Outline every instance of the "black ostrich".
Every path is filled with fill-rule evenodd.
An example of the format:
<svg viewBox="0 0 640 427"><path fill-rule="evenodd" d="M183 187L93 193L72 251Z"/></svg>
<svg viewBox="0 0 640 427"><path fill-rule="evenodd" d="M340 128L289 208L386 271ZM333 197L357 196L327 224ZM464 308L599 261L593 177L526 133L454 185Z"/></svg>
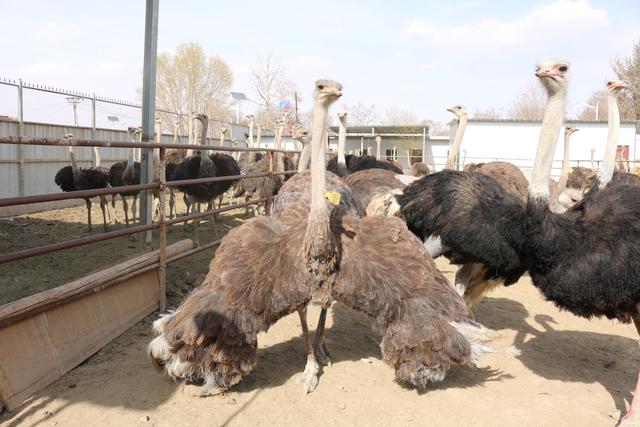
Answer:
<svg viewBox="0 0 640 427"><path fill-rule="evenodd" d="M615 157L608 155L616 150L608 144L604 162L598 173L599 182L585 197L582 202L564 214L553 213L549 208L549 194L541 184L548 181L557 136L566 104L566 89L569 79L568 63L558 62L541 64L537 73L550 96L543 122L526 208L527 248L531 255L529 272L535 286L551 301L561 308L582 317L604 316L627 323L633 321L640 334L640 284L637 279L640 274L640 265L637 261L640 254L640 187L612 180ZM620 425L637 425L640 400L640 381L638 381L631 406ZM620 121L616 102L610 103L609 122ZM610 99L625 86L618 82L609 82Z"/></svg>
<svg viewBox="0 0 640 427"><path fill-rule="evenodd" d="M115 163L109 168L109 176L112 187L117 187L140 184L141 180L141 167L140 162L135 161L135 154L138 148L132 148L129 152L129 156L128 160ZM127 197L132 197L132 220L135 225L137 206L139 191L126 191L117 193L121 196L122 200L126 226L129 227L128 204ZM137 135L141 133L140 128L129 127L128 133L134 143ZM115 199L116 195L114 194L111 202L115 213ZM117 214L115 214L115 220L117 223Z"/></svg>
<svg viewBox="0 0 640 427"><path fill-rule="evenodd" d="M345 159L347 170L346 175L359 171L369 169L384 169L393 171L399 174L403 174L402 170L392 163L388 161L375 159L376 157L368 155L356 156L358 155L346 154ZM329 161L327 165L327 170L339 175L338 160L338 156L334 156Z"/></svg>
<svg viewBox="0 0 640 427"><path fill-rule="evenodd" d="M65 192L98 189L109 187L110 183L108 170L100 165L100 160L99 151L97 147L94 150L96 157L96 165L88 168L79 168L76 163L73 146L69 146L69 152L72 165L61 168L55 175L55 183ZM106 232L108 228L106 211L107 207L105 196L100 196L100 205L103 216L103 227ZM88 218L88 230L92 231L92 224L91 213L92 203L90 198L85 198Z"/></svg>
<svg viewBox="0 0 640 427"><path fill-rule="evenodd" d="M217 153L209 156L204 148L200 153L186 158L176 166L171 178L172 181L179 181L192 179L227 176L240 175L240 169L236 161L230 155ZM212 200L225 193L235 181L220 182L186 185L177 187L189 198L191 205L195 207L195 211L200 212L200 204L206 202L211 206ZM206 136L208 125L208 116L204 114L200 114L195 117L202 123L201 142L203 149L206 144ZM212 225L215 239L219 239L215 223L214 215L212 215ZM199 220L195 219L195 224L196 242L198 239L198 226Z"/></svg>

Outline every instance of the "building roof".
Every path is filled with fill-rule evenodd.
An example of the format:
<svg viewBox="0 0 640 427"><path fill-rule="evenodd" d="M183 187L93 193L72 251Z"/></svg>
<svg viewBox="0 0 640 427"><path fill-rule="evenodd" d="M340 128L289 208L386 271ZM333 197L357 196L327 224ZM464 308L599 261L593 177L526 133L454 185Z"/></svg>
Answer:
<svg viewBox="0 0 640 427"><path fill-rule="evenodd" d="M428 135L430 126L421 124L408 124L406 125L369 125L347 126L347 136L374 136L378 134L382 137L387 136L414 137ZM331 126L330 131L337 134L338 130L338 126Z"/></svg>

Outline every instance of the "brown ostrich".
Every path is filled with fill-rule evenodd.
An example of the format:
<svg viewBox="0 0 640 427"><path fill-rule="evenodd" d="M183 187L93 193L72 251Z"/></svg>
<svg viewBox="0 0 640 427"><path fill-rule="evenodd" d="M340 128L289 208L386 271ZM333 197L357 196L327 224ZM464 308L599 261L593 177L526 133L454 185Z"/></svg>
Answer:
<svg viewBox="0 0 640 427"><path fill-rule="evenodd" d="M254 368L256 361L257 335L285 315L304 309L311 300L324 302L335 300L363 313L372 319L374 331L381 336L380 346L384 360L394 368L397 380L422 388L430 381L442 381L448 369L454 366L471 364L489 350L486 345L488 330L473 320L473 315L436 267L419 240L412 235L399 218L359 218L342 214L336 193L326 193L323 130L326 125L327 109L341 94L341 85L321 79L316 83L308 201L292 204L278 217L257 217L232 230L222 241L205 280L176 311L154 322L154 329L158 335L149 345L149 353L156 367L175 378L204 382L197 392L201 396L217 394L236 384ZM305 391L313 390L317 381L318 366L305 322L302 326L308 358L304 376ZM389 275L390 270L403 273Z"/></svg>

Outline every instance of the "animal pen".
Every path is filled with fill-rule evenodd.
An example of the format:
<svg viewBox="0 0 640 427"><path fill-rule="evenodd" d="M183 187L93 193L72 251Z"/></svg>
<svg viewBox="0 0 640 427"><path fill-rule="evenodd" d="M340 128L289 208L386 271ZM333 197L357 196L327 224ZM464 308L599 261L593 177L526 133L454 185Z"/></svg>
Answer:
<svg viewBox="0 0 640 427"><path fill-rule="evenodd" d="M37 391L72 369L130 327L157 309L166 310L166 270L168 264L217 246L221 239L195 246L189 238L167 245L168 227L175 224L261 203L271 204L271 196L169 219L166 214L166 202L167 190L172 187L292 174L294 171L274 171L275 153L289 150L206 146L207 150L242 152L262 151L268 154L268 172L262 173L173 181L165 181L165 153L167 149L185 149L185 144L149 143L83 139L53 139L26 137L1 137L0 144L55 146L140 148L150 150L159 149L159 175L154 182L142 184L91 190L7 198L0 199L0 208L5 207L108 195L129 191L140 191L141 197L151 199L153 191L159 194L159 219L153 222L7 253L0 254L0 265L54 252L125 236L140 234L143 251L134 257L99 270L79 279L0 306L0 398L7 409L14 409ZM152 230L159 230L157 249L152 250ZM152 203L148 202L145 207L150 218Z"/></svg>

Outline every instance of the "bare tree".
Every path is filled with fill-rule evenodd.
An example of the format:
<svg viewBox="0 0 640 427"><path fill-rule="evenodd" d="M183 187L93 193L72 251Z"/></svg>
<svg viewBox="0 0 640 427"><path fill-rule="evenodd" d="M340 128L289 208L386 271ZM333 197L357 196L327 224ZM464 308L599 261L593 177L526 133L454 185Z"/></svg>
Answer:
<svg viewBox="0 0 640 427"><path fill-rule="evenodd" d="M293 112L293 103L296 90L295 84L286 78L285 69L279 59L271 53L263 55L258 55L255 66L252 70L254 89L260 105L260 109L256 113L256 120L264 127L275 129L277 122L285 119L290 122ZM286 102L290 103L288 111L284 111L280 106L280 102Z"/></svg>
<svg viewBox="0 0 640 427"><path fill-rule="evenodd" d="M352 126L365 125L372 125L379 121L379 117L374 104L367 105L360 101L350 106L344 103L341 108L342 109L348 112L347 118L348 124Z"/></svg>
<svg viewBox="0 0 640 427"><path fill-rule="evenodd" d="M512 104L508 114L508 118L515 120L542 120L545 104L545 96L540 86L530 85L517 96Z"/></svg>
<svg viewBox="0 0 640 427"><path fill-rule="evenodd" d="M403 109L399 107L394 105L386 109L384 123L392 125L412 125L418 123L418 119L416 114L412 110Z"/></svg>
<svg viewBox="0 0 640 427"><path fill-rule="evenodd" d="M587 101L585 106L578 116L578 120L589 121L607 121L608 110L607 99L607 92L604 90L600 90L594 92ZM596 117L596 107L598 112Z"/></svg>
<svg viewBox="0 0 640 427"><path fill-rule="evenodd" d="M435 136L449 136L449 126L441 122L430 119L426 119L422 121L421 120L421 124L429 127L429 131L430 135Z"/></svg>
<svg viewBox="0 0 640 427"><path fill-rule="evenodd" d="M494 108L486 108L488 109L474 111L472 118L474 119L483 120L498 120L502 119L500 111Z"/></svg>
<svg viewBox="0 0 640 427"><path fill-rule="evenodd" d="M640 120L640 42L634 42L631 57L616 57L611 64L619 79L623 81L628 85L628 89L620 99L620 111L622 120Z"/></svg>
<svg viewBox="0 0 640 427"><path fill-rule="evenodd" d="M205 112L214 120L230 120L232 113L226 101L229 95L233 79L232 71L225 61L218 56L207 56L202 47L196 43L186 43L178 46L175 53L162 53L158 56L157 65L156 100L158 109L163 109L178 112L186 116L193 112ZM167 113L159 113L161 121L172 128L179 121L186 126L185 117L181 117ZM212 121L210 128L214 129L219 127L216 121Z"/></svg>

